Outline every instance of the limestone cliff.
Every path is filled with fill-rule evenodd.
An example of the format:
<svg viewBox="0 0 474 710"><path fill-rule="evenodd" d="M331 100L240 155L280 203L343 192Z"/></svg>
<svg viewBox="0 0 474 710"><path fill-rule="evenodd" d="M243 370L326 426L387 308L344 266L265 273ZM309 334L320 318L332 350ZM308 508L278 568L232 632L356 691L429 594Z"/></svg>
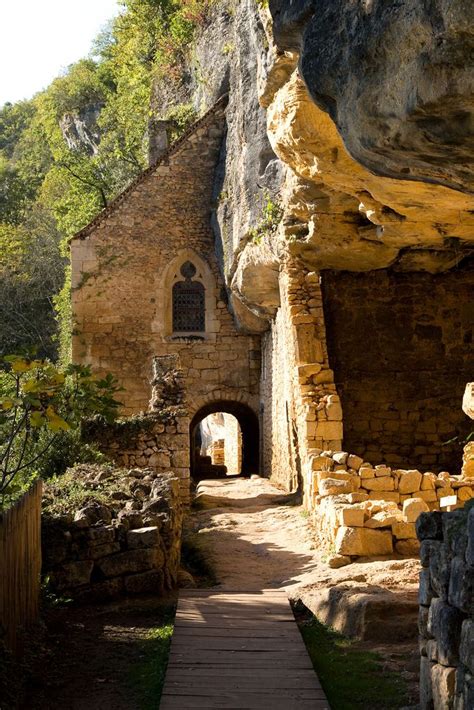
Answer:
<svg viewBox="0 0 474 710"><path fill-rule="evenodd" d="M258 332L267 328L266 318L274 314L279 301L278 284L278 257L275 244L266 242L258 247L252 240L252 231L260 222L264 205L268 198L277 201L282 180L283 166L271 147L267 132L265 108L259 104L258 88L265 80L268 61L271 54L271 26L269 13L259 8L255 0L244 0L235 3L217 2L205 25L200 31L189 63L179 83L171 88L160 81L155 86L153 103L155 112L163 114L173 104L190 102L198 113L209 107L224 93L228 92L227 129L215 185L215 210L213 221L217 248L234 310L241 325L250 330ZM254 313L249 311L246 304L250 305Z"/></svg>
<svg viewBox="0 0 474 710"><path fill-rule="evenodd" d="M321 3L308 0L289 3L271 0L268 9L254 0L217 3L196 44L192 61L178 90L172 97L167 87L158 86L155 98L162 105L174 100L191 101L197 110L207 107L222 93L229 90L228 128L216 188L215 232L217 244L235 312L247 329L262 331L279 305L278 270L285 253L301 259L309 268L360 271L385 268L436 273L458 267L472 250L474 220L469 156L472 152L472 32L469 28L470 9L466 0L400 3L375 1ZM255 231L262 219L262 210L267 198L283 204L284 214L281 227L255 240Z"/></svg>
<svg viewBox="0 0 474 710"><path fill-rule="evenodd" d="M461 56L470 61L472 37L464 28L460 3L407 3L383 2L285 3L270 1L277 44L276 60L271 73L282 76L262 98L268 109L268 132L274 150L294 172L287 184L289 214L295 201L308 207L295 217L301 228L291 249L317 268L368 270L389 267L405 270L426 270L434 273L457 266L469 252L473 239L472 201L467 158L472 149L471 106L473 83Z"/></svg>
<svg viewBox="0 0 474 710"><path fill-rule="evenodd" d="M467 2L367 0L323 2L270 0L269 6L254 0L233 3L218 2L198 38L192 61L174 99L191 102L198 111L228 90L227 133L218 171L213 219L217 249L234 313L240 326L251 332L270 331L263 341L266 361L262 382L266 411L275 410L268 437L275 454L271 467L274 472L293 449L292 430L335 429L323 398L340 395L344 413L344 445L370 461L388 460L455 470L459 459L455 444L439 445L466 432L458 404L470 373L474 315L468 294L472 288L474 219L468 155L472 154L472 33L468 24L470 9ZM291 382L294 360L289 352L304 330L309 340L329 338L322 376L332 389L325 392L310 377ZM317 275L312 295L292 301L302 288L300 282L285 289L286 269L304 279ZM317 412L299 414L296 392L301 385L302 407L316 407ZM278 205L276 221L269 220L264 205ZM169 88L160 87L157 95L164 104L170 100ZM341 439L339 419L336 434L322 438L324 443ZM302 367L314 366L312 358L297 360ZM298 466L295 452L292 475L296 481ZM320 446L320 435L315 434L312 445ZM288 470L282 470L282 483L288 479Z"/></svg>

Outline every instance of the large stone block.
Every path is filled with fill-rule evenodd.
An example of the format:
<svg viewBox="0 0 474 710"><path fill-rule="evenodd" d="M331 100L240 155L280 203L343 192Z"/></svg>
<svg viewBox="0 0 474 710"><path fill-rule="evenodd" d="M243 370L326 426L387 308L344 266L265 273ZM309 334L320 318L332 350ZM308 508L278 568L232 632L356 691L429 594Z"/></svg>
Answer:
<svg viewBox="0 0 474 710"><path fill-rule="evenodd" d="M153 570L125 577L124 580L125 589L127 593L132 594L151 593L159 595L163 594L164 588L164 574L162 570Z"/></svg>
<svg viewBox="0 0 474 710"><path fill-rule="evenodd" d="M313 471L329 471L333 469L334 463L333 459L331 457L322 455L310 456L311 467Z"/></svg>
<svg viewBox="0 0 474 710"><path fill-rule="evenodd" d="M400 521L396 521L392 526L392 533L396 538L400 540L411 539L416 539L416 535L415 524L410 522Z"/></svg>
<svg viewBox="0 0 474 710"><path fill-rule="evenodd" d="M400 494L408 494L413 493L419 490L421 486L422 479L422 475L419 471L415 470L398 470L399 479L399 483L398 488Z"/></svg>
<svg viewBox="0 0 474 710"><path fill-rule="evenodd" d="M325 441L341 441L343 434L343 429L342 422L338 421L323 421L317 423L316 432L316 437L321 438Z"/></svg>
<svg viewBox="0 0 474 710"><path fill-rule="evenodd" d="M433 699L433 706L434 710L452 710L454 701L455 677L456 673L455 668L448 667L438 664L434 664L431 668L431 675Z"/></svg>
<svg viewBox="0 0 474 710"><path fill-rule="evenodd" d="M474 673L474 620L472 619L465 619L462 624L459 652L460 661L468 668L471 673Z"/></svg>
<svg viewBox="0 0 474 710"><path fill-rule="evenodd" d="M372 530L365 528L358 528L342 527L337 531L335 545L337 554L352 556L375 556L392 554L393 550L392 536L390 531L380 530Z"/></svg>
<svg viewBox="0 0 474 710"><path fill-rule="evenodd" d="M451 562L451 572L449 582L448 598L449 603L468 614L474 615L474 568L467 564L463 557L454 557Z"/></svg>
<svg viewBox="0 0 474 710"><path fill-rule="evenodd" d="M93 527L89 528L87 532L87 537L92 541L97 544L102 544L115 541L116 532L113 526L108 525L104 526Z"/></svg>
<svg viewBox="0 0 474 710"><path fill-rule="evenodd" d="M430 552L430 564L431 584L438 597L444 600L448 600L448 595L450 571L450 555L446 544L439 541L433 541Z"/></svg>
<svg viewBox="0 0 474 710"><path fill-rule="evenodd" d="M90 560L82 560L84 561L70 562L61 566L61 568L51 573L51 580L55 588L59 590L70 589L80 586L89 584L94 563Z"/></svg>
<svg viewBox="0 0 474 710"><path fill-rule="evenodd" d="M339 480L335 478L327 478L319 482L319 495L323 497L331 495L338 495L347 493L351 493L353 490L353 485L351 481Z"/></svg>
<svg viewBox="0 0 474 710"><path fill-rule="evenodd" d="M362 487L370 491L385 491L389 492L394 491L395 485L394 479L391 477L376 477L374 478L366 478L361 480Z"/></svg>
<svg viewBox="0 0 474 710"><path fill-rule="evenodd" d="M363 460L362 458L358 456L350 453L347 459L347 464L348 468L350 468L356 471L358 471L362 465L363 464Z"/></svg>
<svg viewBox="0 0 474 710"><path fill-rule="evenodd" d="M429 512L429 508L426 502L420 498L414 498L410 498L404 501L403 506L403 513L408 523L415 523L421 513L425 512Z"/></svg>
<svg viewBox="0 0 474 710"><path fill-rule="evenodd" d="M462 624L466 616L457 609L451 606L439 598L433 598L429 610L427 628L428 634L436 639L438 650L438 660L442 665L449 666L453 666L457 664L459 660L459 649Z"/></svg>
<svg viewBox="0 0 474 710"><path fill-rule="evenodd" d="M397 540L395 544L395 551L399 554L405 557L409 557L416 558L419 556L419 552L420 544L418 540L414 539L407 539L405 540Z"/></svg>
<svg viewBox="0 0 474 710"><path fill-rule="evenodd" d="M128 547L132 549L154 547L160 544L160 540L159 529L156 525L151 527L148 527L131 530L127 533L127 539Z"/></svg>
<svg viewBox="0 0 474 710"><path fill-rule="evenodd" d="M106 543L97 545L90 545L88 557L94 560L99 559L112 554L119 552L121 548L119 542L114 542L110 543Z"/></svg>
<svg viewBox="0 0 474 710"><path fill-rule="evenodd" d="M466 555L466 561L470 566L474 567L474 505L469 511L468 515L467 526L467 533L468 541Z"/></svg>
<svg viewBox="0 0 474 710"><path fill-rule="evenodd" d="M365 522L365 527L372 529L376 529L381 528L390 527L394 525L400 521L401 515L400 511L384 510L376 513Z"/></svg>
<svg viewBox="0 0 474 710"><path fill-rule="evenodd" d="M437 541L427 540L423 540L420 545L420 562L423 567L429 567L430 557L433 544L436 544Z"/></svg>
<svg viewBox="0 0 474 710"><path fill-rule="evenodd" d="M369 500L374 501L389 501L399 503L400 499L400 494L396 491L378 491L372 490L369 494Z"/></svg>
<svg viewBox="0 0 474 710"><path fill-rule="evenodd" d="M431 588L429 569L424 569L420 571L419 580L419 595L418 597L420 605L429 606L433 598L434 594L432 587Z"/></svg>
<svg viewBox="0 0 474 710"><path fill-rule="evenodd" d="M420 659L420 676L419 680L420 686L420 710L433 710L433 698L431 678L431 668L432 664L427 657L422 656Z"/></svg>
<svg viewBox="0 0 474 710"><path fill-rule="evenodd" d="M352 507L345 507L338 510L338 521L341 526L352 527L364 527L364 522L365 514L364 509L350 506Z"/></svg>
<svg viewBox="0 0 474 710"><path fill-rule="evenodd" d="M164 554L160 548L151 548L147 549L141 549L131 550L107 557L101 560L96 562L96 566L105 577L112 577L136 573L152 569L157 569L162 567L164 563Z"/></svg>
<svg viewBox="0 0 474 710"><path fill-rule="evenodd" d="M442 540L443 536L442 515L439 511L435 511L430 513L422 513L418 518L416 522L416 527L417 535L420 541L428 539L435 540Z"/></svg>
<svg viewBox="0 0 474 710"><path fill-rule="evenodd" d="M420 605L418 615L418 628L419 634L422 639L428 639L434 637L428 627L428 623L430 619L430 608Z"/></svg>

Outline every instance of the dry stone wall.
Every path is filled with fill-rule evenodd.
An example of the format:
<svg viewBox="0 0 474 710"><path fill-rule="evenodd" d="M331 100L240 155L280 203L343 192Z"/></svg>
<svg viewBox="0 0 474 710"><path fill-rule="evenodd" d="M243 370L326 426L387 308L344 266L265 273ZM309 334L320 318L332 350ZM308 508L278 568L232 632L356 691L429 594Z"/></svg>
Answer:
<svg viewBox="0 0 474 710"><path fill-rule="evenodd" d="M264 408L263 419L265 471L278 483L291 490L295 490L302 482L302 472L307 464L309 450L315 447L340 449L342 440L342 410L333 380L333 373L329 366L325 335L325 327L319 275L306 269L300 262L287 259L280 273L281 305L272 324L271 332L265 336L261 387Z"/></svg>
<svg viewBox="0 0 474 710"><path fill-rule="evenodd" d="M101 451L119 466L125 468L149 469L156 474L163 474L171 471L180 480L180 495L183 503L190 503L189 480L189 418L184 416L174 418L164 422L151 413L142 416L125 419L113 425L89 423L86 428L85 437L94 441Z"/></svg>
<svg viewBox="0 0 474 710"><path fill-rule="evenodd" d="M91 471L78 471L79 476L88 478L91 494L91 501L73 512L61 515L45 514L42 519L43 573L48 579L52 591L63 597L69 597L80 602L105 600L123 595L132 595L146 592L160 595L176 586L180 561L181 535L183 512L178 479L172 474L157 475L152 469L132 469L122 475L122 490L114 492L107 504L93 500L94 490L109 474L108 469L95 470L93 466Z"/></svg>
<svg viewBox="0 0 474 710"><path fill-rule="evenodd" d="M317 450L311 456L312 471L307 473L306 497L308 508L313 511L313 522L321 537L335 556L330 561L330 566L343 566L359 556L397 555L408 556L419 556L419 543L416 537L415 524L421 513L437 510L450 510L463 507L466 502L474 498L474 477L452 476L448 473L421 472L417 470L392 469L386 464L373 465L352 454Z"/></svg>
<svg viewBox="0 0 474 710"><path fill-rule="evenodd" d="M418 537L421 542L421 561L423 568L420 575L419 603L420 658L420 710L468 710L474 706L474 504L469 502L464 509L448 513L434 513L421 515L417 522Z"/></svg>
<svg viewBox="0 0 474 710"><path fill-rule="evenodd" d="M311 512L320 535L334 555L333 565L347 564L356 557L386 555L417 556L419 548L414 525L421 512L461 507L474 496L474 478L471 465L472 454L467 448L462 476L401 467L387 457L369 461L342 447L343 437L342 409L328 355L320 275L307 269L300 261L288 258L280 272L281 305L269 333L263 339L263 365L261 389L264 408L263 421L265 471L279 484L290 490L302 489L306 509Z"/></svg>

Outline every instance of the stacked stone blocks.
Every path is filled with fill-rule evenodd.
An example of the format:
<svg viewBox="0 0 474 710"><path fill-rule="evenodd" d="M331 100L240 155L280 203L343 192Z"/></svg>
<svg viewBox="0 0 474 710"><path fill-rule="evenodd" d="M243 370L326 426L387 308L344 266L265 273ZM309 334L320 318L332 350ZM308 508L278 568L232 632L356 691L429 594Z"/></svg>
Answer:
<svg viewBox="0 0 474 710"><path fill-rule="evenodd" d="M419 603L420 663L420 710L468 710L474 706L474 504L470 501L464 509L446 513L435 512L421 515L417 522L417 532L421 545L421 561L423 569L420 574Z"/></svg>
<svg viewBox="0 0 474 710"><path fill-rule="evenodd" d="M149 470L135 469L127 473L132 496L122 496L130 500L117 500L109 505L92 503L72 514L60 516L43 516L42 526L43 552L43 574L48 576L52 589L58 594L80 601L100 601L126 594L132 595L146 592L160 595L176 586L180 560L182 519L183 514L178 480L171 474L159 476Z"/></svg>
<svg viewBox="0 0 474 710"><path fill-rule="evenodd" d="M348 563L352 557L362 556L399 554L417 556L420 547L416 538L415 523L420 513L432 510L461 508L467 500L474 498L474 477L452 476L445 472L438 475L430 472L422 473L417 470L392 469L386 465L373 465L363 461L360 457L348 453L314 450L310 456L310 466L306 478L306 507L313 512L315 524L337 555L345 557Z"/></svg>

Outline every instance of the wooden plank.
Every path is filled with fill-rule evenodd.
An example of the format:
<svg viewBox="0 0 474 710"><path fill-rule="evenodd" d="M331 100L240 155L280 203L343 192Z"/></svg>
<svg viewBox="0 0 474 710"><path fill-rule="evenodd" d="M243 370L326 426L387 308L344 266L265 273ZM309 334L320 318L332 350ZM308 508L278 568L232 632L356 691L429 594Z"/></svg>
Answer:
<svg viewBox="0 0 474 710"><path fill-rule="evenodd" d="M237 677L216 675L197 676L191 672L183 675L181 679L178 674L167 679L167 690L174 689L179 690L187 684L194 691L201 687L208 692L211 685L214 690L237 690L254 691L259 693L263 692L280 690L285 691L298 691L313 690L323 694L321 687L316 680L309 675L296 678L272 676L264 677L258 674L258 677Z"/></svg>
<svg viewBox="0 0 474 710"><path fill-rule="evenodd" d="M275 629L270 625L265 628L256 628L250 625L247 629L236 627L232 628L228 627L217 626L210 628L204 625L200 628L188 625L178 626L179 630L180 638L215 637L221 636L237 638L293 638L298 639L299 631L289 624L287 628Z"/></svg>
<svg viewBox="0 0 474 710"><path fill-rule="evenodd" d="M295 650L301 648L299 639L281 638L267 638L237 638L233 636L187 636L184 638L178 635L173 642L173 648L178 651L182 648L198 648L221 651L270 651Z"/></svg>
<svg viewBox="0 0 474 710"><path fill-rule="evenodd" d="M307 669L295 668L286 668L276 670L272 668L260 668L257 673L255 669L250 667L237 667L232 665L224 667L220 666L217 671L214 666L206 665L196 665L190 664L186 667L183 666L178 669L172 667L168 668L167 679L179 679L191 675L198 678L203 677L213 678L217 675L220 677L228 676L233 679L238 678L245 678L250 676L264 679L273 677L295 679L310 677L319 685L316 675L312 673L308 674Z"/></svg>
<svg viewBox="0 0 474 710"><path fill-rule="evenodd" d="M243 707L247 710L330 710L326 701L312 700L308 701L300 699L294 700L288 698L278 699L271 695L267 696L257 697L247 694L245 696L238 694L225 694L217 698L207 697L185 698L181 696L175 696L163 695L161 701L160 710L193 710L196 708L206 708L210 710L242 710Z"/></svg>
<svg viewBox="0 0 474 710"><path fill-rule="evenodd" d="M180 687L172 688L166 687L166 693L179 697L192 697L220 698L228 694L235 694L241 697L250 696L259 697L277 695L281 698L290 698L293 700L323 700L325 696L322 690L319 691L313 688L305 689L286 689L276 688L277 689L268 688L260 691L257 687L253 688L240 688L230 687L224 688L218 687L214 684L207 683L201 687L195 684L188 688Z"/></svg>
<svg viewBox="0 0 474 710"><path fill-rule="evenodd" d="M328 704L313 668L284 592L221 592L204 590L191 590L182 593L179 601L166 678L160 709L164 710L200 708L214 709L237 708L284 710L329 710Z"/></svg>

